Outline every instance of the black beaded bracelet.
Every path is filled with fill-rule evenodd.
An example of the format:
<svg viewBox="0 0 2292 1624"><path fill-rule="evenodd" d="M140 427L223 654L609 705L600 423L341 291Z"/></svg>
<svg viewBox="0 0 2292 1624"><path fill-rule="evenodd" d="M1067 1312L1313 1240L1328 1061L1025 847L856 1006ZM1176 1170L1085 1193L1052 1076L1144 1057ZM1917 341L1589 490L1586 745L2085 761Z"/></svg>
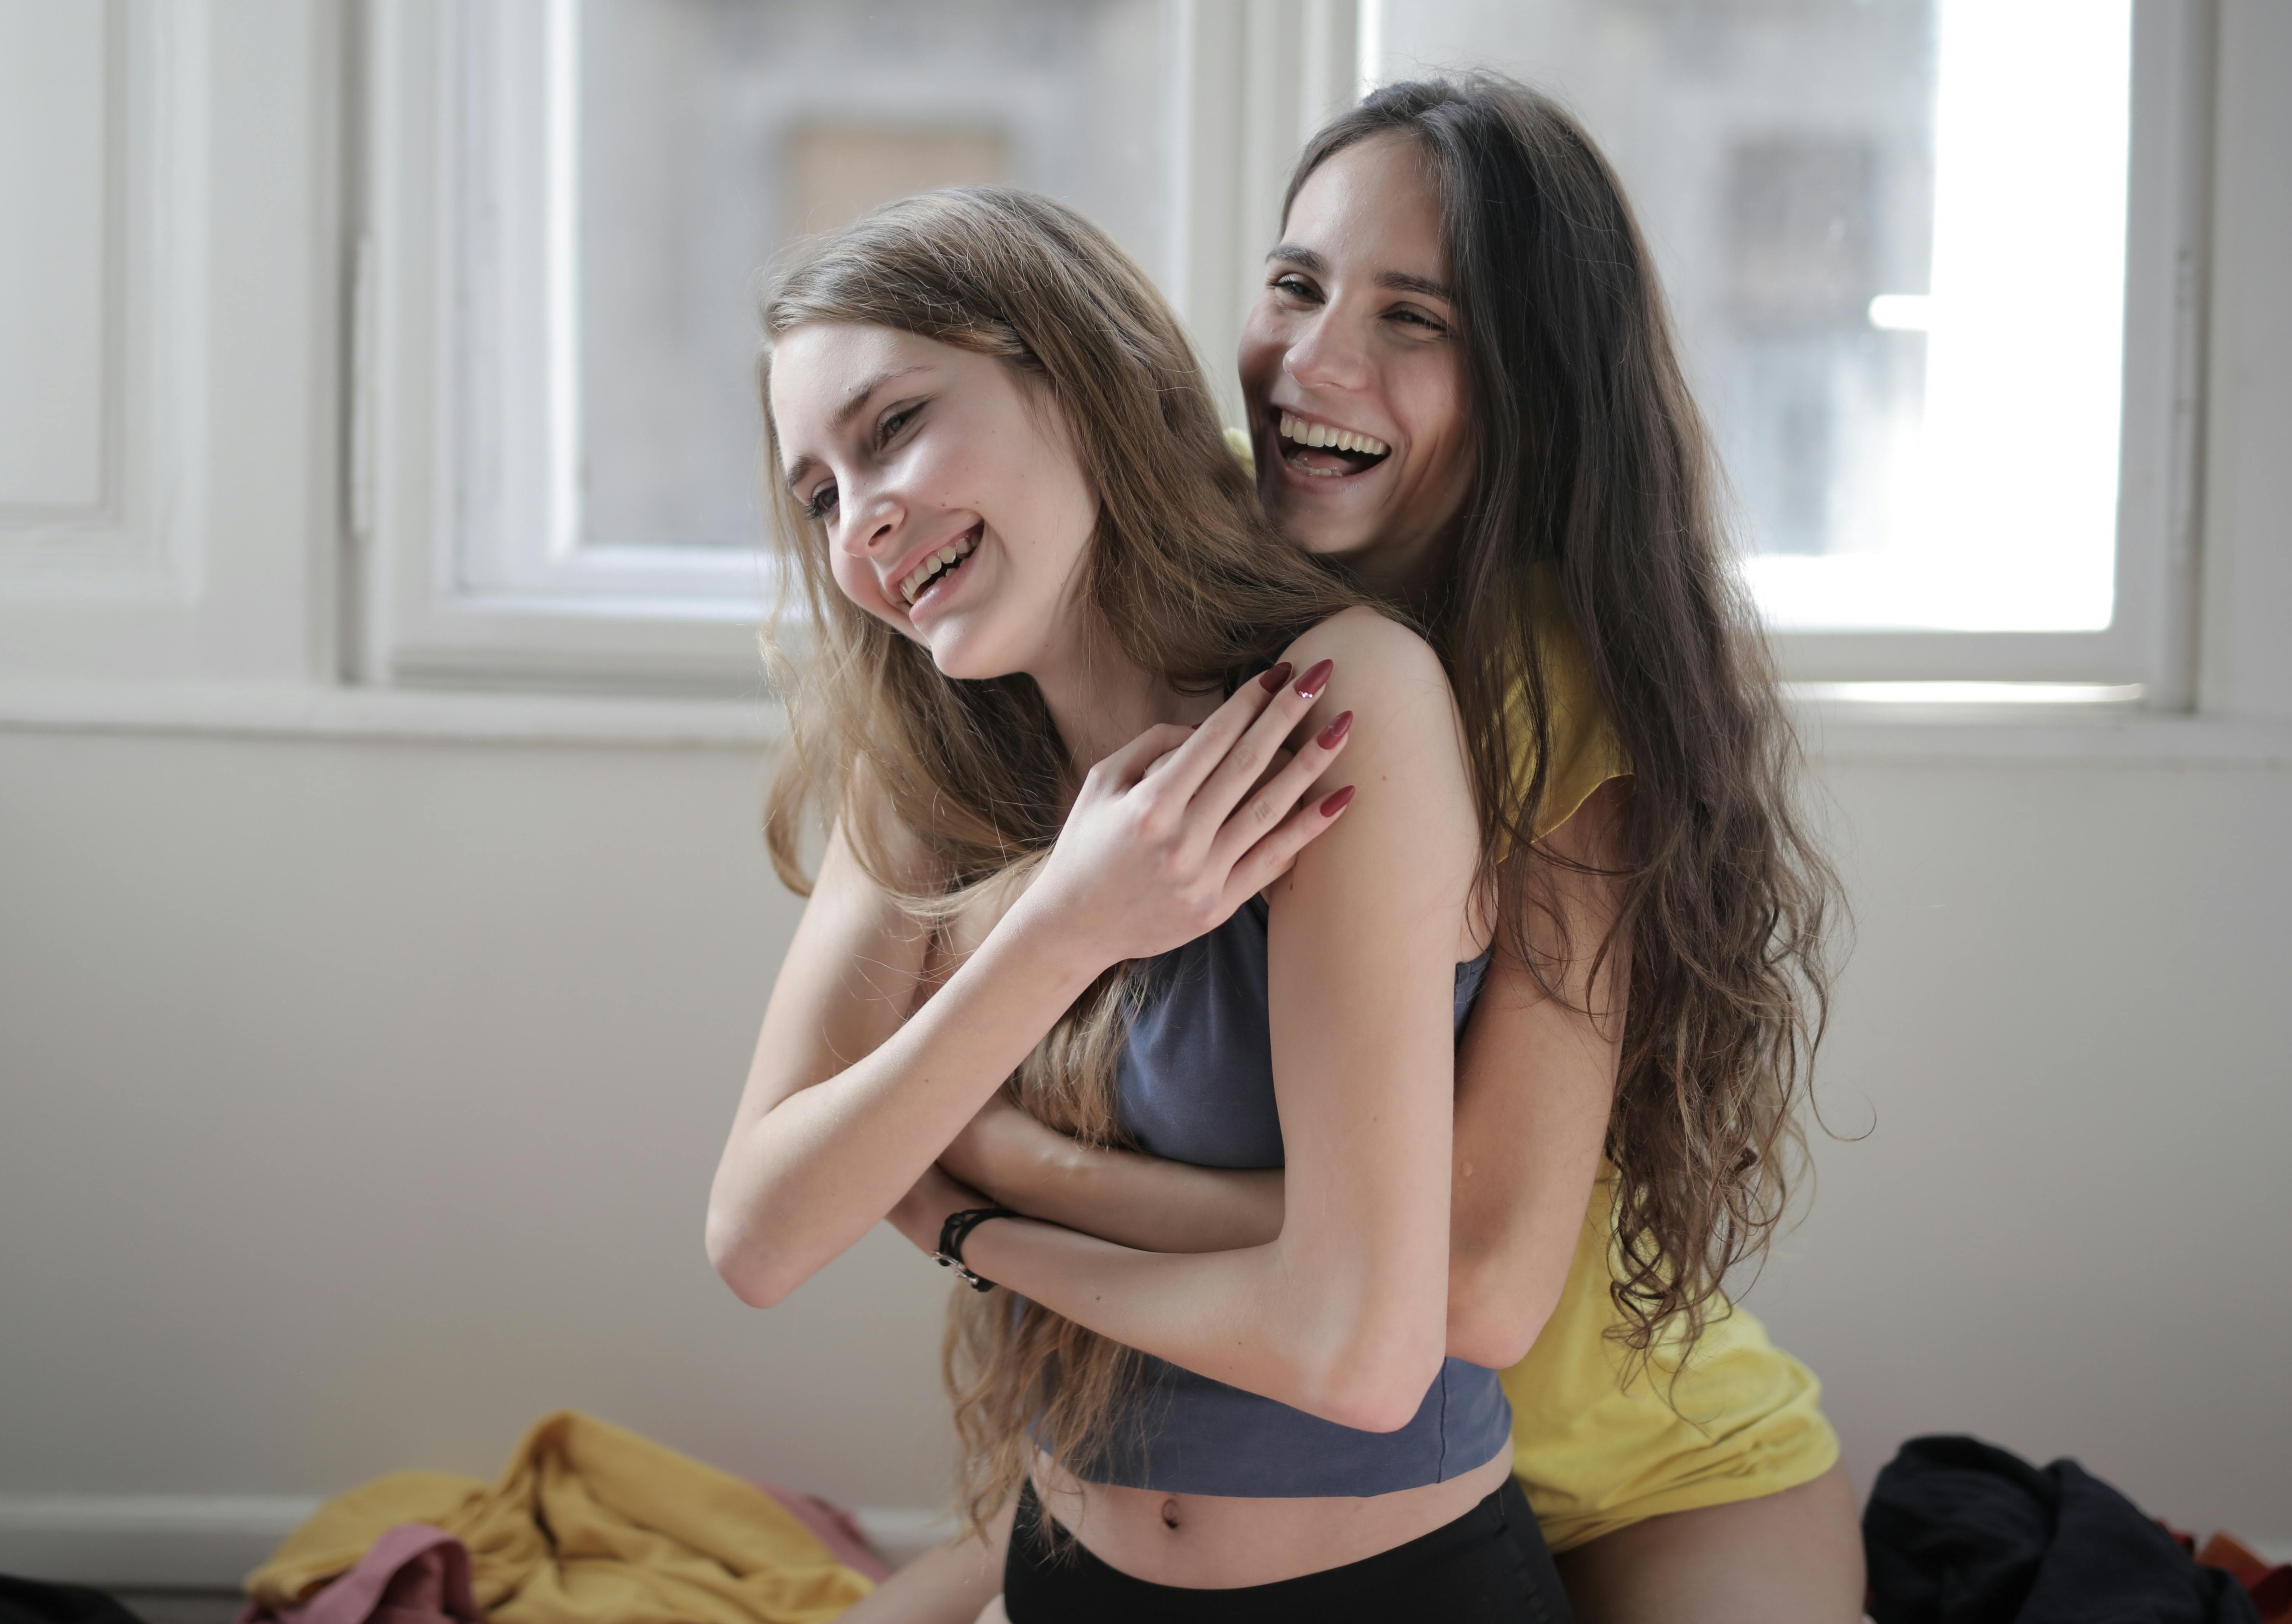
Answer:
<svg viewBox="0 0 2292 1624"><path fill-rule="evenodd" d="M951 1267L974 1290L982 1292L994 1289L995 1282L977 1274L964 1263L961 1251L963 1242L972 1230L988 1220L997 1218L1022 1216L1013 1210L999 1207L963 1210L951 1214L943 1221L937 1250L932 1256L942 1266Z"/></svg>

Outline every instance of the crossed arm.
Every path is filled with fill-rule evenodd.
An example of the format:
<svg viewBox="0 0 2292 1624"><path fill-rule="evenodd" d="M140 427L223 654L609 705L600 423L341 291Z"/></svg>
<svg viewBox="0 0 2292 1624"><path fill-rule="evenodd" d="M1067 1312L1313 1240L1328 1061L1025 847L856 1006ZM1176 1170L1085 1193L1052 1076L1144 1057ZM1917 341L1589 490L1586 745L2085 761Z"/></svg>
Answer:
<svg viewBox="0 0 2292 1624"><path fill-rule="evenodd" d="M1553 912L1531 919L1529 949L1540 956L1541 985L1502 937L1457 1058L1446 1351L1480 1364L1501 1369L1522 1359L1560 1299L1595 1177L1614 1092L1628 977L1629 942L1617 938L1594 977L1593 956L1615 919L1621 883L1605 872L1618 867L1618 825L1629 784L1615 779L1601 788L1537 849L1562 860L1550 870ZM1212 1251L1263 1244L1280 1233L1285 1205L1284 1172L1223 1170L1076 1143L997 1098L988 1105L940 1158L951 1174L1004 1205L1124 1245L1166 1252Z"/></svg>
<svg viewBox="0 0 2292 1624"><path fill-rule="evenodd" d="M1241 1245L1188 1255L1140 1250L1042 1223L986 1225L967 1249L980 1269L1101 1333L1232 1384L1356 1427L1393 1428L1412 1416L1443 1355L1451 1154L1450 966L1465 953L1475 830L1448 687L1429 649L1383 619L1358 610L1316 628L1290 655L1299 665L1334 656L1339 673L1306 718L1278 717L1277 739L1348 709L1357 713L1344 776L1361 788L1348 815L1297 855L1272 892L1270 986L1276 1087L1289 1158L1277 1234ZM1076 918L1108 918L1105 906L1080 907L1074 872L1053 860L974 951L919 1009L926 945L840 842L833 848L769 1009L751 1077L712 1195L708 1241L720 1271L748 1301L775 1303L894 1208L924 1223L953 1189L932 1164L1103 964L1179 945L1198 928L1163 943L1078 951ZM1253 783L1265 765L1204 726L1192 748ZM1317 776L1328 766L1307 748L1287 771ZM1265 883L1242 863L1231 877L1244 896Z"/></svg>

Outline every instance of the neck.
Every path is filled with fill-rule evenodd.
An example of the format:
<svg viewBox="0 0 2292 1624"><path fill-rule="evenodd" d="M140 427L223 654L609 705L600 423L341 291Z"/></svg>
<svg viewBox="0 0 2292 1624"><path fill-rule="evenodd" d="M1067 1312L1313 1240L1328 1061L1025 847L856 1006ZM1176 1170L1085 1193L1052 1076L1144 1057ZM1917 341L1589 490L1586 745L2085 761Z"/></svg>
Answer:
<svg viewBox="0 0 2292 1624"><path fill-rule="evenodd" d="M1455 536L1443 532L1367 548L1342 560L1358 585L1381 600L1424 620L1435 606L1454 548Z"/></svg>
<svg viewBox="0 0 2292 1624"><path fill-rule="evenodd" d="M1077 776L1150 727L1164 722L1196 723L1214 712L1220 701L1217 695L1188 695L1179 693L1161 676L1134 664L1110 635L1100 635L1030 670Z"/></svg>

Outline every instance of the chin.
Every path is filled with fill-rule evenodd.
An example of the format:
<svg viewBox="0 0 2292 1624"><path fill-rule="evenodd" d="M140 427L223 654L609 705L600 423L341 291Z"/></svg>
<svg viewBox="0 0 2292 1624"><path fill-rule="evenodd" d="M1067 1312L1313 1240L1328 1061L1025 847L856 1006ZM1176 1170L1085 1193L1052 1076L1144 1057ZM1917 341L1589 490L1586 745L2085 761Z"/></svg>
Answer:
<svg viewBox="0 0 2292 1624"><path fill-rule="evenodd" d="M948 627L923 639L936 668L949 679L981 681L1012 674L1020 666L981 638L965 635L962 628Z"/></svg>
<svg viewBox="0 0 2292 1624"><path fill-rule="evenodd" d="M1290 499L1265 503L1267 518L1278 534L1292 545L1313 556L1345 554L1360 551L1374 541L1374 532L1355 516L1329 514L1311 502ZM1292 493L1282 491L1280 496L1289 498Z"/></svg>

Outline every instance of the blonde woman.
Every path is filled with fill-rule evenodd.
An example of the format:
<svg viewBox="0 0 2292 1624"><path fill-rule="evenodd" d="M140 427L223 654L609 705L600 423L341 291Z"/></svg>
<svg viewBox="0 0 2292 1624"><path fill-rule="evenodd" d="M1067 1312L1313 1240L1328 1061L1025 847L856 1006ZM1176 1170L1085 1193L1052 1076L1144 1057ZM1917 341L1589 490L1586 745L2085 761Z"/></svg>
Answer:
<svg viewBox="0 0 2292 1624"><path fill-rule="evenodd" d="M827 853L775 992L710 1202L710 1254L744 1299L773 1305L886 1215L983 1287L963 1302L969 1503L980 1521L1017 1506L1002 1582L1010 1619L1563 1619L1567 1607L1510 1465L1509 1411L1494 1371L1447 1354L1455 1040L1489 962L1490 851L1447 679L1431 648L1268 532L1176 323L1149 282L1101 232L1045 199L982 189L893 205L833 240L788 277L767 310L770 450L821 641L793 707L796 738L771 814L775 852L791 862L803 804L817 794L834 821ZM948 1143L1006 1085L1020 1108L1056 1129L1239 1166L1276 1154L1285 1168L1279 1233L1217 1250L1145 1251L994 1209L935 1168Z"/></svg>

